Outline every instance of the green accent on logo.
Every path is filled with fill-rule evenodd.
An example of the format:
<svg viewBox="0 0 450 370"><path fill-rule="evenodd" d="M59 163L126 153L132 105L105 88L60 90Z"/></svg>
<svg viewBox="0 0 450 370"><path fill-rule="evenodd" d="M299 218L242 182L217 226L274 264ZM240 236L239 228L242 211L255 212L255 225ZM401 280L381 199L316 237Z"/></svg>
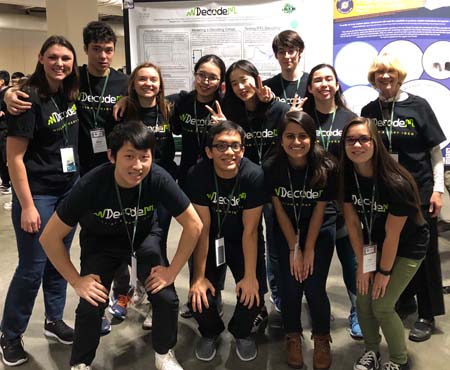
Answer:
<svg viewBox="0 0 450 370"><path fill-rule="evenodd" d="M406 125L415 128L414 119L412 118L407 118L406 120L405 118Z"/></svg>
<svg viewBox="0 0 450 370"><path fill-rule="evenodd" d="M283 8L282 11L287 14L289 14L293 13L296 9L294 6L288 3L286 3Z"/></svg>
<svg viewBox="0 0 450 370"><path fill-rule="evenodd" d="M186 14L186 16L195 16L196 12L196 9L194 8L191 9L190 8Z"/></svg>
<svg viewBox="0 0 450 370"><path fill-rule="evenodd" d="M240 199L246 199L247 197L247 193L243 192L244 193L240 193L239 196Z"/></svg>
<svg viewBox="0 0 450 370"><path fill-rule="evenodd" d="M186 122L188 118L189 115L185 113L184 113L179 116L179 117L182 122Z"/></svg>

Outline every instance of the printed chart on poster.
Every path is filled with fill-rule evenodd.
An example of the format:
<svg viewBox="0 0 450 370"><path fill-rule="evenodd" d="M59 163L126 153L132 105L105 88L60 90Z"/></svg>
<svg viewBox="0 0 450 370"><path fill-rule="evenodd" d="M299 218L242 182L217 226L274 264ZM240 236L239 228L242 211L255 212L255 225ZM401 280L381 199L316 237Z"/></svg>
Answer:
<svg viewBox="0 0 450 370"><path fill-rule="evenodd" d="M300 33L305 32L302 28L302 20L305 16L303 10L304 0L286 1L220 1L216 2L196 1L140 2L134 1L132 9L125 10L128 19L129 55L129 64L132 68L144 61L151 61L161 67L166 85L166 94L183 90L190 90L192 86L193 67L200 57L207 54L216 54L222 58L227 66L240 59L248 59L254 63L263 77L269 77L279 72L279 67L271 48L273 37L283 30L292 29Z"/></svg>
<svg viewBox="0 0 450 370"><path fill-rule="evenodd" d="M446 163L450 165L450 117L447 112L450 99L450 0L408 0L382 1L356 0L352 1L336 0L334 11L334 62L349 108L358 114L364 105L377 98L378 94L370 85L367 80L368 69L376 55L386 52L395 54L407 71L407 77L401 88L406 91L425 98L431 105L447 138L441 145Z"/></svg>

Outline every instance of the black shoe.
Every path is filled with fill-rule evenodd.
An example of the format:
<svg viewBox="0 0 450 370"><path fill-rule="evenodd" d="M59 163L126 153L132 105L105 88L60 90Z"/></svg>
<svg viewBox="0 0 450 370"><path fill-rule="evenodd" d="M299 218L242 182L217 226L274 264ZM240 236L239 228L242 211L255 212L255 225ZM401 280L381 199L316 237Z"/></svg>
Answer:
<svg viewBox="0 0 450 370"><path fill-rule="evenodd" d="M9 366L17 366L24 363L28 361L28 357L23 347L23 343L21 337L16 338L11 340L6 340L3 334L0 338L0 351L2 354L2 359L5 364Z"/></svg>
<svg viewBox="0 0 450 370"><path fill-rule="evenodd" d="M65 324L64 320L50 321L45 320L44 329L44 335L48 337L52 337L57 339L60 342L64 344L73 344L74 330Z"/></svg>
<svg viewBox="0 0 450 370"><path fill-rule="evenodd" d="M251 331L252 334L259 333L263 333L268 323L268 314L267 309L265 305L263 305L260 312L258 314L254 320L253 325Z"/></svg>
<svg viewBox="0 0 450 370"><path fill-rule="evenodd" d="M434 319L430 320L419 318L415 323L413 329L410 331L409 336L409 340L416 342L422 342L427 340L431 337L434 327Z"/></svg>
<svg viewBox="0 0 450 370"><path fill-rule="evenodd" d="M417 310L417 304L414 298L411 299L406 301L402 301L400 300L396 303L395 308L396 311L399 316L402 320L406 319L409 315L414 314Z"/></svg>

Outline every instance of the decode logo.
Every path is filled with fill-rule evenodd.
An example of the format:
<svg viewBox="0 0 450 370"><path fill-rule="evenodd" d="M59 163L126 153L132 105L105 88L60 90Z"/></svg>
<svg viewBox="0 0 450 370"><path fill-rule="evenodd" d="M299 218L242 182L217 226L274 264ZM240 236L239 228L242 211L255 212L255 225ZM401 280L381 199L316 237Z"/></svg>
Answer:
<svg viewBox="0 0 450 370"><path fill-rule="evenodd" d="M279 130L275 129L272 130L266 129L262 131L259 131L247 132L245 138L246 136L246 140L251 140L254 138L260 139L263 138L274 138L278 136L278 131Z"/></svg>
<svg viewBox="0 0 450 370"><path fill-rule="evenodd" d="M352 194L352 203L361 207L363 203L365 205L363 206L368 206L370 210L371 203L371 199L366 198L362 199L358 197L354 194ZM372 209L377 212L381 213L385 213L387 212L389 207L388 204L380 204L375 201L372 206Z"/></svg>
<svg viewBox="0 0 450 370"><path fill-rule="evenodd" d="M149 205L142 208L132 207L134 208L125 208L123 211L126 216L132 217L136 217L136 213L138 217L146 216L149 213L154 211L154 205ZM102 219L117 219L122 217L122 212L113 210L113 209L106 208L93 214Z"/></svg>
<svg viewBox="0 0 450 370"><path fill-rule="evenodd" d="M48 126L55 124L60 122L66 118L70 117L76 114L77 110L75 104L74 104L65 111L61 112L53 112L49 118L48 121Z"/></svg>
<svg viewBox="0 0 450 370"><path fill-rule="evenodd" d="M78 97L79 102L99 103L99 102L103 104L116 104L122 97L121 95L115 96L108 95L104 96L100 99L102 97L95 95L91 95L85 92L81 92Z"/></svg>
<svg viewBox="0 0 450 370"><path fill-rule="evenodd" d="M184 113L179 116L180 120L185 123L189 124L193 126L197 126L196 125L201 127L203 126L207 126L211 124L211 122L209 118L201 118L203 119L194 118L189 114L188 113Z"/></svg>
<svg viewBox="0 0 450 370"><path fill-rule="evenodd" d="M213 203L221 205L228 205L235 207L239 205L240 204L240 200L243 199L245 200L247 197L247 193L243 192L236 196L231 197L217 196L217 192L213 191L215 192L209 193L207 194L207 198Z"/></svg>
<svg viewBox="0 0 450 370"><path fill-rule="evenodd" d="M322 194L323 190L315 191L311 189L303 191L304 190L296 190L292 191L280 186L280 187L275 188L275 193L278 197L283 198L304 198L312 200L319 198Z"/></svg>
<svg viewBox="0 0 450 370"><path fill-rule="evenodd" d="M322 132L322 136L330 137L331 136L336 136L341 137L342 135L342 130L338 129L334 129L336 130L329 130L323 131L325 130L319 131L321 130L316 130L316 137L319 138L320 138Z"/></svg>
<svg viewBox="0 0 450 370"><path fill-rule="evenodd" d="M170 132L170 124L168 123L165 124L156 126L147 126L149 130L153 132L154 133L163 133Z"/></svg>
<svg viewBox="0 0 450 370"><path fill-rule="evenodd" d="M237 14L237 10L235 6L231 6L229 7L208 8L196 7L192 8L187 11L186 16L190 17L197 16L197 17L202 16L222 16L235 15Z"/></svg>
<svg viewBox="0 0 450 370"><path fill-rule="evenodd" d="M414 119L412 118L407 118L403 120L401 119L397 119L391 122L390 120L381 119L379 120L374 118L373 120L376 125L381 128L392 126L394 128L406 128L409 126L413 128L415 128Z"/></svg>

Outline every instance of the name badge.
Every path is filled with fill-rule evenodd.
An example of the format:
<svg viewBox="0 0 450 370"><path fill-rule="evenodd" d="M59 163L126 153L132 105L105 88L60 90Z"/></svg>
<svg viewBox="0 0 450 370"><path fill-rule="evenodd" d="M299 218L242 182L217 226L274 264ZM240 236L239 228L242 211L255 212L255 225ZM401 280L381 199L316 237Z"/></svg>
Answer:
<svg viewBox="0 0 450 370"><path fill-rule="evenodd" d="M95 153L99 153L106 152L107 150L107 146L105 130L102 128L98 128L94 129L91 129L90 132L91 139L93 151Z"/></svg>
<svg viewBox="0 0 450 370"><path fill-rule="evenodd" d="M216 267L218 267L226 263L225 248L224 238L223 237L215 240L215 251L216 263Z"/></svg>
<svg viewBox="0 0 450 370"><path fill-rule="evenodd" d="M137 259L135 255L133 254L132 253L131 260L131 265L130 282L130 286L134 289L136 289L137 285Z"/></svg>
<svg viewBox="0 0 450 370"><path fill-rule="evenodd" d="M392 153L391 151L390 155L397 163L399 162L399 158L398 153Z"/></svg>
<svg viewBox="0 0 450 370"><path fill-rule="evenodd" d="M377 245L373 244L369 245L364 245L363 250L363 273L365 273L372 272L376 270L377 254Z"/></svg>
<svg viewBox="0 0 450 370"><path fill-rule="evenodd" d="M74 153L73 147L63 147L65 148L60 148L60 152L62 165L63 172L66 173L76 172L77 170Z"/></svg>

